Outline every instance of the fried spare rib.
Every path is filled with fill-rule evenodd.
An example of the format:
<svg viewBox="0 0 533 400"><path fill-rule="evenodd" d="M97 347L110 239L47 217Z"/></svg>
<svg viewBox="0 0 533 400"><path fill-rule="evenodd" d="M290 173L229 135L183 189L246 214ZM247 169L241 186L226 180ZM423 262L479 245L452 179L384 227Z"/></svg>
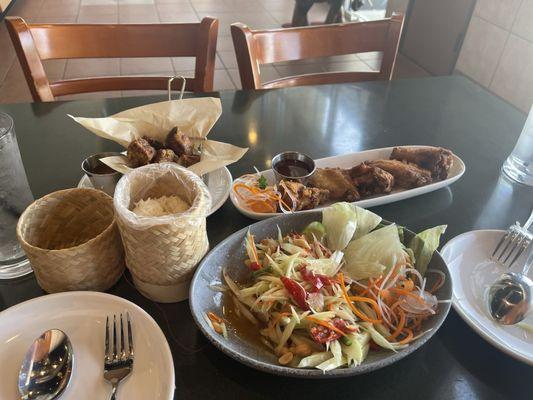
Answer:
<svg viewBox="0 0 533 400"><path fill-rule="evenodd" d="M382 169L374 166L372 166L365 162L364 162L349 170L349 174L357 190L362 197L365 197L377 194L390 193L394 184L394 176Z"/></svg>
<svg viewBox="0 0 533 400"><path fill-rule="evenodd" d="M391 159L402 161L414 164L422 168L430 171L433 179L436 180L443 180L447 178L450 169L453 163L453 156L451 151L440 147L429 147L425 148L407 147L395 147L392 152L390 158Z"/></svg>
<svg viewBox="0 0 533 400"><path fill-rule="evenodd" d="M300 183L286 180L281 180L278 185L278 189L282 197L283 202L290 207L294 207L293 211L296 211L312 209L323 203L329 199L329 192L330 191L316 188L307 187Z"/></svg>
<svg viewBox="0 0 533 400"><path fill-rule="evenodd" d="M310 178L308 182L309 186L321 189L328 190L330 199L332 200L355 201L360 199L360 196L349 174L349 170L345 170L338 168L317 168L314 174Z"/></svg>
<svg viewBox="0 0 533 400"><path fill-rule="evenodd" d="M376 160L366 162L372 166L382 169L391 174L394 178L395 186L407 189L426 185L432 182L431 173L427 170L421 168L414 164L411 164L396 160Z"/></svg>

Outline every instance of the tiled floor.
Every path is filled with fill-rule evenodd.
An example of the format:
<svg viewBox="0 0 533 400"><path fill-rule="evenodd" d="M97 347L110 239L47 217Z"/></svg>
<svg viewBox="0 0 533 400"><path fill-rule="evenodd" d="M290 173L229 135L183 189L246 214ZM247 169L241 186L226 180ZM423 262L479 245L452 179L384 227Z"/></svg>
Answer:
<svg viewBox="0 0 533 400"><path fill-rule="evenodd" d="M240 81L229 28L232 22L243 22L253 28L278 28L283 23L290 21L294 2L290 0L17 0L8 14L12 16L21 16L29 22L64 23L146 23L169 22L195 22L207 15L220 19L215 76L215 90L233 89L240 88ZM171 58L147 59L118 59L60 60L46 61L45 68L50 80L66 79L88 76L123 75L192 75L194 70L194 58ZM261 72L266 82L283 76L312 72L358 70L367 71L379 68L380 54L376 53L335 57L329 59L307 60L296 63L283 63L262 67ZM31 102L31 97L6 30L5 23L0 23L0 103ZM408 77L425 75L424 71L411 64L408 60L400 58L395 76ZM140 95L148 92L117 91L68 96L62 98L89 98ZM323 21L327 12L327 5L319 2L310 12L310 21Z"/></svg>

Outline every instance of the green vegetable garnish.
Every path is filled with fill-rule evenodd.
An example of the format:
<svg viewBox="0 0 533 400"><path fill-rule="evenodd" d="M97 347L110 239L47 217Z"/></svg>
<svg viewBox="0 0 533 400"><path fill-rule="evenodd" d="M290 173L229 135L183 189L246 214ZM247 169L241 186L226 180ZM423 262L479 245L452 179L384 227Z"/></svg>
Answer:
<svg viewBox="0 0 533 400"><path fill-rule="evenodd" d="M273 271L273 270L272 266L266 266L268 267L264 267L256 271L253 271L252 275L254 279L258 278L258 277L268 273L272 273Z"/></svg>
<svg viewBox="0 0 533 400"><path fill-rule="evenodd" d="M263 175L260 175L257 181L258 185L259 188L263 190L268 186L268 183L266 179Z"/></svg>
<svg viewBox="0 0 533 400"><path fill-rule="evenodd" d="M352 344L352 340L346 336L343 336L342 338L341 336L341 340L343 344L347 346L351 346Z"/></svg>

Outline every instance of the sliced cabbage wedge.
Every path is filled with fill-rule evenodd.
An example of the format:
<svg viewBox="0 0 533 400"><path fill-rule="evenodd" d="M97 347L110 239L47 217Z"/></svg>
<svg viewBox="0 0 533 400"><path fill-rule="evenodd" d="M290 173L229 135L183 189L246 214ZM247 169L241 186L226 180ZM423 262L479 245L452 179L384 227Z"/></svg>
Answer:
<svg viewBox="0 0 533 400"><path fill-rule="evenodd" d="M371 232L351 242L345 249L345 271L358 271L357 265L353 266L353 263L377 263L385 266L384 274L397 263L407 261L408 255L404 249L399 237L397 228L395 224L391 224Z"/></svg>
<svg viewBox="0 0 533 400"><path fill-rule="evenodd" d="M385 266L377 262L370 262L353 260L349 263L348 263L342 268L343 272L353 280L360 280L372 278L377 278L382 275L386 268Z"/></svg>
<svg viewBox="0 0 533 400"><path fill-rule="evenodd" d="M445 232L447 225L441 225L423 231L414 236L409 243L409 247L413 252L415 260L415 268L419 271L422 276L424 276L427 270L430 261L434 253L438 247L441 235Z"/></svg>
<svg viewBox="0 0 533 400"><path fill-rule="evenodd" d="M380 224L382 220L380 216L372 212L357 206L353 206L357 215L357 224L356 231L354 235L354 239L360 238L370 232Z"/></svg>
<svg viewBox="0 0 533 400"><path fill-rule="evenodd" d="M338 250L342 251L352 239L355 233L357 225L357 214L354 208L348 203L344 202L338 202L322 210L322 223L325 229L328 248L333 251Z"/></svg>

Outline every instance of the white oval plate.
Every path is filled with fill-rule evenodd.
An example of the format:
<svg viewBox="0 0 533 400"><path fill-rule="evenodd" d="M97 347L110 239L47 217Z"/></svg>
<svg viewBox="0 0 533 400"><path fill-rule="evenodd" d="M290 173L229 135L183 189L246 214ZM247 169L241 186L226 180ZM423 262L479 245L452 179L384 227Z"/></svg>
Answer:
<svg viewBox="0 0 533 400"><path fill-rule="evenodd" d="M391 193L386 195L380 195L362 200L352 203L362 207L367 208L390 203L402 200L434 191L447 186L458 180L465 173L465 164L458 156L454 154L453 165L450 170L447 179L424 186L406 190L395 190ZM364 161L368 161L380 159L388 159L394 147L389 147L329 157L315 160L315 164L317 168L333 167L344 168L351 168ZM248 210L241 206L235 193L231 189L230 199L239 212L248 217L256 220L260 220L282 214L283 213L259 213ZM261 171L270 185L275 184L275 179L272 169ZM329 204L325 204L312 210L298 211L299 212L307 212L320 209ZM412 147L421 148L433 146L424 146L414 145L412 146L394 146L397 147Z"/></svg>
<svg viewBox="0 0 533 400"><path fill-rule="evenodd" d="M2 378L0 389L0 399L16 399L20 398L17 386L19 370L26 352L35 339L46 330L55 328L63 330L70 337L74 354L74 365L71 379L61 399L91 400L96 399L108 399L112 387L103 378L105 320L107 315L128 311L132 320L135 359L132 373L118 386L117 399L140 400L150 399L159 400L172 400L174 393L174 366L169 346L159 326L146 312L136 305L122 298L104 293L90 292L67 292L39 297L16 305L0 313L0 367Z"/></svg>
<svg viewBox="0 0 533 400"><path fill-rule="evenodd" d="M501 265L489 260L490 256L504 232L499 230L480 230L464 233L454 238L447 243L440 253L448 266L453 282L453 307L469 326L487 341L509 355L528 364L533 365L533 334L517 326L507 326L501 325L492 319L489 312L487 302L487 295L489 287L500 275L508 270ZM523 254L513 267L513 271L519 270L524 264L527 255ZM524 321L533 325L533 319L531 315Z"/></svg>
<svg viewBox="0 0 533 400"><path fill-rule="evenodd" d="M211 209L208 216L212 214L220 208L226 201L229 197L233 182L231 174L227 167L223 167L207 174L204 180L211 196L212 204ZM83 175L77 186L79 188L94 188L87 175Z"/></svg>

